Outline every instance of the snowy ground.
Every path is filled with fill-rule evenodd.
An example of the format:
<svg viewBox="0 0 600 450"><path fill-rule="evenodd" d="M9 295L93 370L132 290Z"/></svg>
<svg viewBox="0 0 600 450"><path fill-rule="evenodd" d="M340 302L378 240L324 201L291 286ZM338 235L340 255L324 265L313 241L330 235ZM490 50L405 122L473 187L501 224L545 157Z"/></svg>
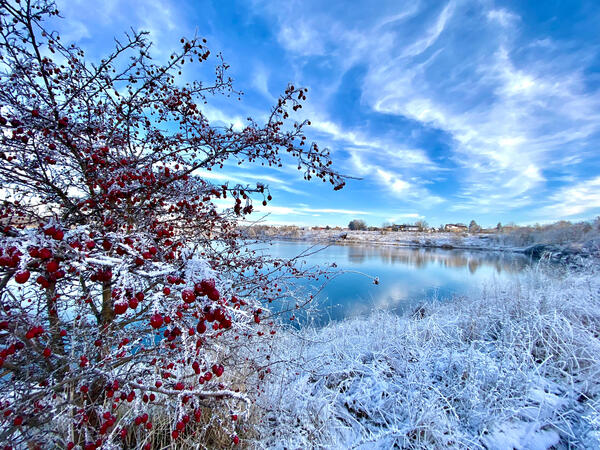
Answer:
<svg viewBox="0 0 600 450"><path fill-rule="evenodd" d="M511 232L499 233L435 232L355 231L346 230L306 229L295 227L262 227L246 229L247 237L272 240L298 240L324 244L331 243L342 245L364 244L369 245L385 245L430 248L438 248L520 252L528 254L537 258L544 254L550 258L558 261L569 262L581 256L594 256L600 259L600 230L591 227L588 232L579 230L579 223L569 227L559 236L556 230L537 232L526 229L518 229Z"/></svg>
<svg viewBox="0 0 600 450"><path fill-rule="evenodd" d="M448 303L425 306L421 311L401 317L383 312L374 313L371 317L348 320L317 330L288 331L277 338L267 362L272 372L259 383L264 391L257 399L263 419L258 426L260 439L250 444L263 448L477 448L500 449L600 448L600 283L597 264L588 261L586 270L548 273L547 269L532 269L510 285L490 285L483 287L480 295Z"/></svg>
<svg viewBox="0 0 600 450"><path fill-rule="evenodd" d="M513 245L499 244L492 238L493 235L444 232L433 233L419 232L366 231L334 230L319 230L285 227L275 228L261 230L262 236L274 239L284 239L301 240L315 242L335 242L341 244L367 243L372 244L410 246L418 246L468 248L503 249L509 247L520 248Z"/></svg>

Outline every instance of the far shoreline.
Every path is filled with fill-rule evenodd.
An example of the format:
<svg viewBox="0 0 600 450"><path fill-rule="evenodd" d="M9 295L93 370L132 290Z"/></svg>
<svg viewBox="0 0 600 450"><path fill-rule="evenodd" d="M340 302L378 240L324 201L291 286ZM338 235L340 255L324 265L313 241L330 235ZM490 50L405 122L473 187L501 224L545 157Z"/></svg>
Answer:
<svg viewBox="0 0 600 450"><path fill-rule="evenodd" d="M493 233L390 231L369 231L341 229L306 229L295 227L262 227L257 230L251 228L245 229L245 237L250 239L275 240L313 243L317 244L386 246L407 248L476 251L501 252L522 254L535 259L546 258L554 261L569 263L578 258L600 257L595 240L572 239L566 242L561 242L545 239L541 236L499 232Z"/></svg>

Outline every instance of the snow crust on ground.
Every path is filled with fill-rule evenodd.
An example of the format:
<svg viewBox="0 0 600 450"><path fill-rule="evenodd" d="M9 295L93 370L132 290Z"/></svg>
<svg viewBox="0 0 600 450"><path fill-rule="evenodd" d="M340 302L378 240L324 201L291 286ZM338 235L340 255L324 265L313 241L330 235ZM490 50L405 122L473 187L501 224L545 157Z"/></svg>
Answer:
<svg viewBox="0 0 600 450"><path fill-rule="evenodd" d="M376 312L369 317L350 319L319 329L290 330L277 336L267 362L272 372L260 382L263 392L257 400L262 413L255 446L262 448L476 448L499 449L600 448L600 283L597 264L588 264L588 268L549 273L550 268L533 268L517 280L506 284L487 284L478 295L442 304L428 304L414 313L400 317L386 312Z"/></svg>

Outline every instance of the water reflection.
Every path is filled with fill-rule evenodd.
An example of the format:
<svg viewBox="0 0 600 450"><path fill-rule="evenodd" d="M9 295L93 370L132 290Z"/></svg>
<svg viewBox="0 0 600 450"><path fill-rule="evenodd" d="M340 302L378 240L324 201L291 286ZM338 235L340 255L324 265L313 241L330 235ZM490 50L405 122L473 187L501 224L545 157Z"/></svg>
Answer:
<svg viewBox="0 0 600 450"><path fill-rule="evenodd" d="M430 265L438 265L443 267L454 268L468 267L469 273L474 273L482 266L491 266L499 273L506 271L513 273L518 273L529 264L529 258L519 254L508 254L500 252L471 251L454 249L450 250L430 248L418 248L387 246L350 245L343 246L347 251L347 260L354 264L362 264L374 259L378 259L384 264L400 264L422 269L426 268Z"/></svg>
<svg viewBox="0 0 600 450"><path fill-rule="evenodd" d="M330 281L319 295L321 314L311 318L316 325L322 325L331 320L340 320L346 317L369 313L375 309L386 309L400 313L409 310L426 301L437 300L450 300L455 296L466 295L480 288L481 284L514 277L531 263L528 257L518 254L495 252L389 246L359 245L331 245L305 259L308 265L328 265L335 263L345 274ZM301 254L310 244L298 242L277 242L266 251L276 256L288 258ZM374 285L371 279L359 273L379 277L379 285ZM305 282L305 292L310 292L310 282Z"/></svg>

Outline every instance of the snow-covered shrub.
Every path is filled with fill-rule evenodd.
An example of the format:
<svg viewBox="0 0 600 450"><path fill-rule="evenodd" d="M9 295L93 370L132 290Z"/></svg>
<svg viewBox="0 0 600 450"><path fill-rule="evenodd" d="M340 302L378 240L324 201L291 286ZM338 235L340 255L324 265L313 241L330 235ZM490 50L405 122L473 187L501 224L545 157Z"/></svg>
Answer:
<svg viewBox="0 0 600 450"><path fill-rule="evenodd" d="M117 44L114 52L96 63L87 62L80 47L63 44L57 34L45 28L47 17L59 15L51 0L0 1L0 6L0 183L1 189L0 226L0 444L20 448L149 448L171 440L178 446L211 446L209 436L217 426L234 444L239 441L236 430L257 390L245 380L258 370L253 355L275 337L272 325L261 304L281 296L287 279L304 276L293 264L243 250L236 227L238 218L252 213L252 197L266 205L271 199L267 185L214 185L198 176L198 169L219 170L230 156L239 164L260 163L279 166L285 154L306 171L305 177L324 179L341 188L344 182L331 167L327 151L305 143L303 131L308 122L289 124L289 114L300 109L306 90L289 85L263 126L250 119L242 130L213 126L201 111L208 95L233 92L226 64L217 56L215 82L178 84L178 73L192 64L211 60L204 39L181 39L181 47L164 66L151 59L147 33L133 31ZM217 209L214 200L230 201L231 209Z"/></svg>

